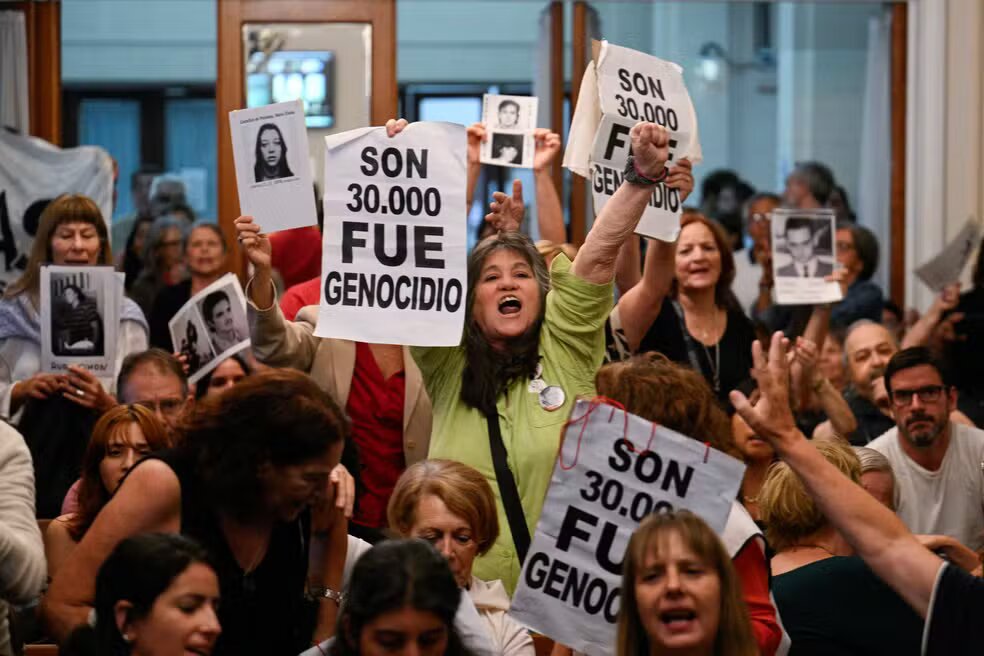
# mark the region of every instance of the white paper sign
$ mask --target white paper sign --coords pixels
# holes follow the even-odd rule
[[[511,96],[487,94],[483,97],[483,112],[482,121],[487,130],[487,140],[481,144],[480,159],[482,163],[502,166],[532,168],[535,151],[533,132],[536,126],[538,102],[537,97]]]
[[[671,133],[669,166],[683,157],[696,164],[702,159],[695,111],[683,80],[682,68],[676,64],[630,49],[601,42],[593,73],[584,76],[568,145],[569,158],[565,156],[564,165],[579,174],[590,173],[595,212],[599,212],[621,183],[630,147],[629,132],[636,123],[644,121],[658,123]],[[655,184],[652,197],[637,227],[637,233],[667,241],[674,241],[678,234],[682,205],[678,190]],[[590,148],[584,143],[590,139]]]
[[[230,272],[202,290],[186,302],[169,322],[168,327],[175,350],[186,358],[189,372],[188,381],[193,384],[213,370],[225,359],[248,348],[250,344],[245,297],[236,276]]]
[[[388,138],[384,128],[360,129],[325,138],[324,216],[321,303],[315,335],[375,343],[454,347],[460,343],[466,295],[466,224],[464,219],[465,195],[466,139],[464,126],[447,123],[413,123],[395,138]]]
[[[229,117],[241,212],[245,215],[251,215],[265,233],[317,224],[317,219],[303,106],[300,99],[256,108],[232,111]]]
[[[64,373],[70,364],[85,368],[99,378],[112,378],[115,370],[120,309],[123,296],[123,282],[112,267],[98,266],[51,266],[41,267],[40,297],[41,309],[41,371]]]
[[[522,624],[580,652],[599,656],[611,654],[620,602],[621,564],[628,541],[641,520],[650,513],[685,508],[699,515],[720,535],[723,530],[744,474],[745,464],[704,444],[608,405],[579,400],[573,409],[537,527],[509,613]]]
[[[836,220],[834,211],[830,209],[804,210],[777,209],[771,215],[773,272],[776,303],[780,305],[829,303],[843,300],[840,284],[823,279],[832,274],[837,265],[836,248]]]
[[[970,217],[959,232],[944,248],[939,254],[918,268],[915,273],[929,288],[936,292],[940,291],[947,285],[959,280],[966,264],[981,242],[982,232],[982,225],[975,217]]]

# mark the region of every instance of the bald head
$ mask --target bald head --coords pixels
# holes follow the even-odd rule
[[[874,403],[873,382],[882,376],[890,359],[898,350],[898,345],[890,331],[881,325],[867,320],[862,320],[852,325],[848,331],[844,344],[844,349],[848,374],[851,382],[860,396]]]

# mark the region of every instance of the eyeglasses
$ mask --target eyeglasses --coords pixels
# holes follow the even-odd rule
[[[892,391],[892,402],[896,407],[903,408],[910,405],[914,397],[918,396],[920,402],[926,404],[938,402],[945,389],[942,385],[933,385],[911,390],[905,390],[897,389]]]

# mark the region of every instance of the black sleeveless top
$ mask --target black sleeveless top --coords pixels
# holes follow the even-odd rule
[[[317,602],[307,600],[304,595],[308,564],[310,517],[308,510],[291,523],[279,522],[275,524],[264,560],[247,576],[234,557],[221,530],[218,516],[209,503],[189,456],[179,450],[166,450],[150,456],[166,463],[176,474],[181,486],[181,533],[196,540],[210,552],[219,579],[221,598],[217,615],[223,630],[212,653],[216,656],[256,654],[295,656],[310,646],[316,621]]]
[[[740,310],[729,308],[727,312],[727,324],[723,336],[715,346],[705,347],[696,342],[693,355],[701,373],[711,386],[723,408],[731,415],[734,411],[727,394],[750,376],[750,370],[753,365],[751,349],[755,334],[752,324]],[[660,313],[642,340],[638,352],[658,351],[672,361],[693,367],[686,338],[681,327],[681,320],[674,309],[671,299],[667,297],[663,301]],[[719,389],[715,391],[713,385],[715,367],[718,371]]]

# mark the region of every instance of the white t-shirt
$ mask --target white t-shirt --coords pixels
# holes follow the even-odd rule
[[[937,471],[929,471],[912,460],[901,448],[897,428],[891,429],[867,445],[883,454],[891,463],[896,481],[895,496],[897,514],[912,532],[918,534],[938,534],[952,537],[975,551],[984,547],[984,431],[964,425],[950,422],[951,439],[941,466]]]

